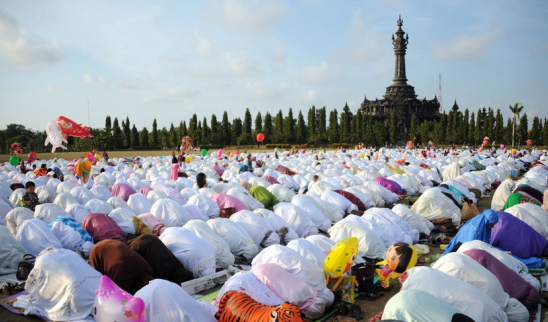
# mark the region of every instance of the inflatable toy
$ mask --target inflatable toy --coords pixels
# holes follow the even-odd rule
[[[33,162],[35,161],[37,157],[37,153],[33,151],[29,153],[28,156],[28,160],[29,162]]]
[[[89,132],[90,128],[77,123],[68,118],[64,116],[59,116],[56,121],[59,127],[65,138],[65,140],[69,136],[77,137],[81,138],[90,137],[94,137]]]
[[[47,124],[46,131],[46,135],[47,137],[44,145],[46,146],[49,144],[53,145],[52,146],[52,153],[54,153],[57,148],[67,149],[63,144],[63,143],[67,143],[67,139],[66,138],[63,134],[60,127],[59,126],[56,121],[51,121]]]
[[[393,278],[397,278],[398,275],[415,266],[419,257],[414,247],[406,243],[400,242],[392,245],[387,251],[385,260],[377,263],[382,268],[376,269],[376,273],[381,282],[381,285],[385,288],[389,287],[389,280]]]
[[[286,302],[276,306],[264,305],[252,299],[249,295],[235,291],[229,291],[222,296],[219,303],[219,307],[215,317],[219,322],[246,321],[261,322],[281,321],[304,322],[301,315],[301,309],[297,306]]]
[[[338,277],[345,273],[353,264],[356,258],[358,251],[358,238],[354,237],[349,237],[341,240],[330,249],[325,260],[324,265],[324,271],[328,276],[333,277]]]
[[[85,185],[88,182],[90,170],[91,170],[92,165],[96,164],[97,160],[94,155],[90,154],[91,153],[86,153],[84,158],[83,158],[76,163],[75,172],[76,174],[80,176],[80,178]]]
[[[107,275],[101,277],[96,294],[95,302],[92,312],[96,322],[110,322],[114,321],[121,322],[145,322],[145,302],[140,298],[134,297],[117,286]]]

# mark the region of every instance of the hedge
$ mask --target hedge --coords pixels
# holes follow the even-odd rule
[[[271,149],[278,148],[283,149],[288,148],[292,148],[292,145],[290,144],[285,143],[282,143],[278,144],[266,144],[264,145],[266,149]]]
[[[342,146],[346,149],[348,148],[349,144],[350,143],[332,143],[331,146],[333,148],[340,148],[338,147]]]

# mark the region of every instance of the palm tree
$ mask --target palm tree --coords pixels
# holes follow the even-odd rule
[[[509,108],[513,114],[513,122],[512,141],[512,147],[514,147],[515,134],[516,126],[516,120],[519,119],[520,112],[523,110],[524,106],[520,103],[515,103],[514,106],[511,106],[510,104]]]

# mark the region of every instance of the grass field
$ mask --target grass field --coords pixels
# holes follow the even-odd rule
[[[166,150],[151,150],[149,151],[138,150],[134,151],[107,151],[110,158],[133,157],[139,156],[143,157],[156,156],[171,156],[172,151]],[[72,159],[77,159],[83,156],[85,152],[59,152],[55,153],[39,153],[37,159],[44,159],[46,160],[55,158]],[[253,153],[273,152],[275,150],[269,149],[255,149],[246,150]],[[7,154],[0,154],[0,163],[8,162],[11,156]],[[19,155],[19,157],[26,161],[28,152]],[[235,149],[224,149],[223,153],[227,154],[230,152],[235,152]],[[202,155],[197,151],[192,153],[192,155]],[[219,150],[216,149],[209,152],[216,152]],[[102,154],[102,151],[98,152]],[[242,153],[245,151],[241,151]]]

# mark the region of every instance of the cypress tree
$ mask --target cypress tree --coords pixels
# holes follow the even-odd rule
[[[257,133],[263,132],[262,131],[263,125],[262,116],[260,112],[258,112],[256,116],[254,124],[255,128],[254,128]]]
[[[152,134],[151,132],[152,140],[152,147],[153,149],[157,149],[159,146],[158,134],[157,127],[157,123],[156,118],[154,118],[152,126]],[[143,141],[142,139],[141,141]]]

